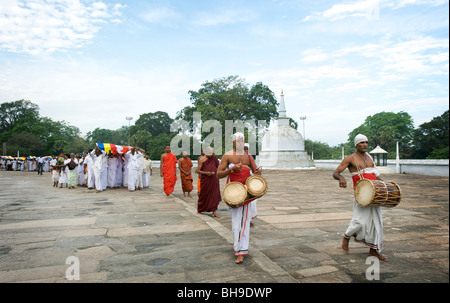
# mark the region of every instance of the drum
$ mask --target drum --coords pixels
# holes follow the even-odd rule
[[[251,198],[247,191],[247,189],[245,185],[239,182],[229,182],[224,188],[222,192],[222,197],[225,202],[229,207],[234,208],[239,207],[245,204],[245,202]]]
[[[266,193],[268,188],[267,183],[267,181],[261,176],[257,175],[253,175],[248,178],[247,177],[246,184],[248,193],[252,196],[258,198],[262,196]]]
[[[362,207],[371,206],[394,207],[400,203],[401,199],[401,189],[396,183],[392,182],[386,182],[379,180],[374,180],[362,179],[357,182],[355,188],[354,195],[357,203]]]

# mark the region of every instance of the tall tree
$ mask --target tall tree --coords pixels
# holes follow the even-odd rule
[[[369,148],[373,149],[378,145],[389,153],[388,157],[395,158],[396,152],[396,141],[399,140],[400,150],[400,155],[403,157],[408,157],[411,152],[411,142],[414,129],[412,117],[407,113],[402,111],[398,113],[386,112],[381,112],[367,117],[364,123],[350,132],[348,142],[352,143],[356,135],[360,133],[366,135],[369,140]]]
[[[158,112],[153,112],[142,114],[140,116],[136,121],[134,125],[130,127],[130,131],[131,135],[135,134],[139,131],[146,131],[150,133],[154,138],[161,134],[170,134],[170,126],[173,120],[166,112],[160,111],[156,111]]]
[[[258,82],[250,87],[245,81],[237,76],[228,76],[203,83],[198,91],[189,90],[191,105],[186,107],[177,113],[176,119],[180,119],[189,122],[191,130],[199,125],[194,125],[194,112],[201,112],[201,123],[210,120],[218,121],[222,127],[222,136],[225,137],[225,121],[235,121],[239,120],[249,122],[254,122],[254,125],[258,125],[258,120],[264,120],[268,126],[271,120],[278,116],[277,108],[278,104],[273,92],[267,86],[260,82]],[[200,137],[204,138],[208,133],[205,133]]]
[[[442,158],[449,159],[449,112],[447,109],[441,116],[435,117],[429,122],[423,123],[415,130],[413,139],[414,151],[412,156],[419,159],[432,158]]]
[[[23,122],[36,121],[39,117],[39,106],[35,104],[30,101],[21,99],[23,100],[2,103],[0,106],[0,134],[7,131],[11,130],[18,124],[26,124]]]

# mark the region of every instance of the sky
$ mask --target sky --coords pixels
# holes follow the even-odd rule
[[[412,116],[415,128],[449,109],[449,0],[314,0],[226,0],[119,0],[0,0],[0,103],[26,99],[40,106],[40,115],[78,127],[83,135],[97,128],[117,129],[130,123],[125,117],[132,117],[131,125],[144,113],[165,111],[174,119],[177,112],[190,105],[189,90],[198,91],[206,81],[237,75],[251,86],[261,81],[273,91],[278,101],[283,90],[287,115],[299,123],[298,129],[307,139],[323,142],[333,146],[346,142],[351,131],[363,123],[367,117],[380,112],[406,112]]]

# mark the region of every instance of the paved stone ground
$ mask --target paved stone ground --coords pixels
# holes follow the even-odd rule
[[[219,204],[219,220],[207,214],[196,215],[197,191],[193,191],[194,198],[182,198],[180,182],[176,185],[175,198],[168,200],[162,192],[162,179],[155,173],[151,180],[151,188],[131,193],[124,189],[110,190],[97,194],[84,188],[70,189],[52,187],[50,172],[40,176],[34,173],[0,171],[0,282],[73,282],[66,279],[66,272],[72,264],[66,264],[67,257],[76,256],[80,263],[80,282],[137,282],[214,283],[233,282],[278,283],[367,282],[366,272],[370,265],[366,264],[368,248],[352,241],[349,255],[340,249],[342,235],[352,216],[352,192],[339,188],[330,170],[264,171],[269,187],[268,193],[258,201],[258,215],[251,230],[250,254],[241,265],[234,264],[230,213],[224,201]],[[394,209],[383,209],[384,227],[384,253],[390,261],[380,263],[380,278],[374,282],[403,283],[418,282],[449,283],[449,178],[418,175],[391,174],[382,176],[386,180],[392,180],[401,186],[404,200]],[[222,189],[225,181],[221,179]]]

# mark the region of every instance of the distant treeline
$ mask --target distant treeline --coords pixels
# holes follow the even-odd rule
[[[15,156],[19,150],[21,155],[45,156],[66,153],[80,153],[94,147],[96,142],[113,143],[113,144],[138,146],[150,154],[151,159],[159,159],[165,148],[177,133],[170,131],[170,126],[174,120],[193,121],[193,112],[202,112],[201,121],[213,120],[222,121],[228,120],[267,121],[267,127],[278,115],[278,104],[273,92],[260,81],[251,87],[236,75],[204,83],[198,91],[189,91],[191,104],[179,111],[173,120],[166,112],[159,111],[142,114],[131,127],[125,126],[115,130],[98,128],[88,132],[86,137],[82,137],[79,128],[62,121],[54,121],[47,117],[40,117],[39,106],[27,100],[19,100],[0,104],[0,141],[7,150],[7,155]],[[366,118],[365,122],[349,133],[347,142],[331,147],[327,143],[309,140],[305,140],[305,148],[309,154],[313,154],[315,159],[341,159],[343,146],[346,156],[354,151],[353,138],[359,133],[365,134],[369,139],[369,152],[378,145],[388,152],[388,158],[396,158],[396,141],[400,142],[400,158],[419,159],[449,159],[449,110],[440,115],[414,129],[411,115],[405,112],[394,113],[390,112],[381,112]],[[291,119],[291,126],[297,129],[297,123]],[[209,133],[202,133],[202,139]],[[197,159],[197,154],[190,158]],[[196,126],[190,124],[191,129]],[[191,137],[191,148],[193,143]]]

